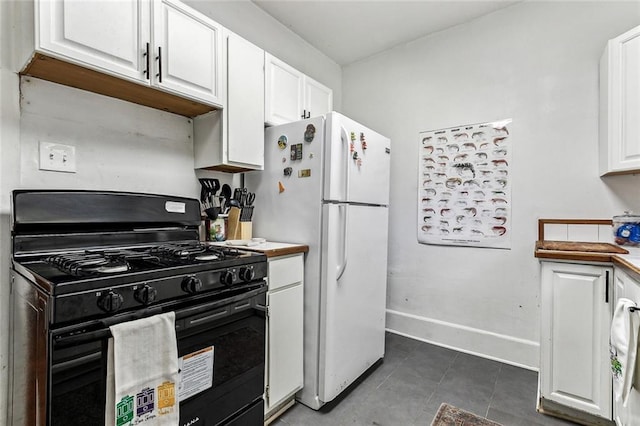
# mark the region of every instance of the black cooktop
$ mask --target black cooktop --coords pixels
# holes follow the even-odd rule
[[[205,271],[213,271],[253,263],[266,261],[266,257],[261,254],[228,247],[206,245],[196,241],[190,241],[129,248],[112,248],[74,251],[38,256],[15,263],[25,268],[26,272],[34,275],[33,280],[48,287],[56,287],[50,292],[57,294],[116,286],[124,284],[179,275],[187,275]]]

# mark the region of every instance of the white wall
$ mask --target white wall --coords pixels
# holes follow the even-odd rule
[[[9,192],[7,188],[14,186],[17,181],[17,174],[19,158],[19,108],[18,104],[19,94],[16,90],[18,80],[11,67],[12,49],[12,30],[16,24],[12,19],[11,12],[13,3],[0,1],[0,425],[5,425],[8,369],[8,355],[9,293],[10,289],[8,269],[10,260],[9,215],[8,211],[9,201]]]
[[[235,186],[241,182],[238,175],[193,170],[192,124],[187,118],[32,78],[23,78],[21,86],[12,60],[17,28],[24,27],[23,23],[14,20],[11,11],[18,2],[0,0],[0,297],[0,426],[6,425],[6,411],[9,325],[10,191],[19,188],[61,188],[134,191],[198,197],[199,193],[198,177],[216,177]],[[340,68],[290,31],[248,2],[219,3],[226,19],[216,19],[215,10],[209,14],[220,23],[231,22],[229,28],[264,48],[283,46],[288,49],[283,59],[332,88],[335,97],[340,98]],[[38,144],[40,140],[70,144],[76,147],[77,173],[72,174],[38,170]],[[217,8],[217,2],[189,2],[198,8]]]
[[[343,112],[392,138],[392,160],[387,327],[397,332],[536,369],[539,361],[539,262],[533,257],[538,218],[608,218],[629,208],[640,212],[640,175],[598,178],[598,63],[606,41],[640,23],[640,2],[524,2],[462,25],[407,44],[343,68]],[[422,245],[417,243],[416,228],[418,132],[422,131],[512,117],[513,162],[510,166],[513,209],[512,250],[504,250]]]

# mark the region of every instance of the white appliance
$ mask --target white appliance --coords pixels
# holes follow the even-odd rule
[[[297,396],[298,400],[316,410],[334,398],[384,355],[387,264],[388,211],[390,164],[390,143],[389,139],[334,111],[326,115],[265,129],[265,171],[246,173],[245,186],[256,193],[252,235],[270,240],[307,244],[310,248],[305,258],[304,291],[304,386]]]

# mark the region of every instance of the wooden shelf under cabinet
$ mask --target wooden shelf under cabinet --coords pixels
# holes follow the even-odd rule
[[[38,53],[36,53],[30,62],[20,74],[30,76],[130,102],[184,116],[193,117],[215,110],[213,106],[203,104],[146,86],[108,75]]]

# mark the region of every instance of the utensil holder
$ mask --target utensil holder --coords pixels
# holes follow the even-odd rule
[[[252,238],[252,222],[248,222],[240,221],[241,209],[236,207],[231,207],[228,217],[227,240],[246,240]]]

